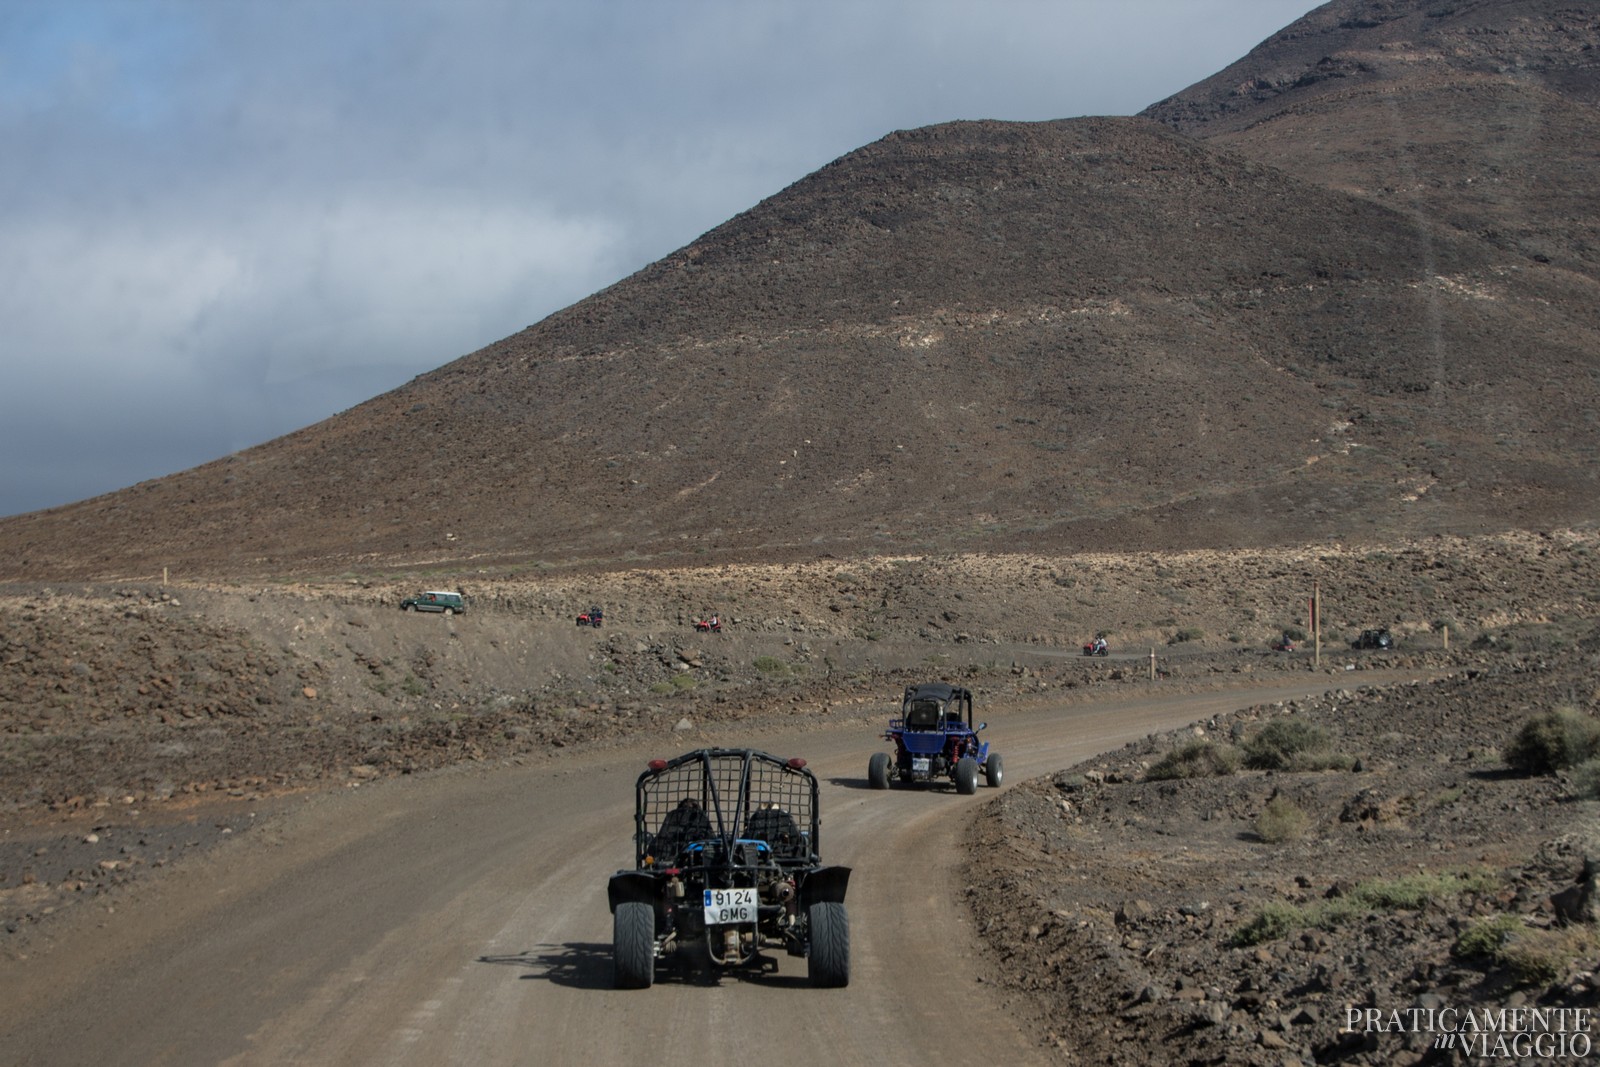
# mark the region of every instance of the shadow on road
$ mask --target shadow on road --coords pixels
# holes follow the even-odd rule
[[[546,980],[565,987],[588,990],[609,990],[614,988],[613,947],[610,943],[571,942],[556,946],[546,946],[514,954],[479,956],[476,962],[527,969],[518,979]],[[716,969],[692,951],[687,951],[677,962],[657,965],[654,984],[661,985],[715,986],[723,979],[753,981],[776,987],[809,987],[809,979],[802,976],[777,974],[777,959],[763,956],[761,964],[750,968]]]
[[[478,957],[477,962],[525,968],[527,972],[518,977],[525,979],[543,979],[566,987],[594,990],[613,988],[612,944],[575,942],[554,946],[546,946],[511,955],[486,955]]]

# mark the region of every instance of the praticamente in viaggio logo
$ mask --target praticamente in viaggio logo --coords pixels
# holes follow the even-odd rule
[[[1434,1049],[1455,1050],[1468,1058],[1523,1060],[1533,1058],[1584,1060],[1592,1055],[1595,1010],[1591,1008],[1481,1008],[1419,1007],[1389,1010],[1370,1007],[1346,1007],[1346,1031],[1369,1034],[1430,1034]]]

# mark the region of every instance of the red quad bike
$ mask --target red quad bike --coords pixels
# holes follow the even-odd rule
[[[999,787],[1004,776],[1000,754],[991,751],[988,742],[979,742],[978,733],[987,728],[987,723],[972,725],[972,695],[969,690],[940,682],[905,687],[900,717],[892,719],[883,737],[895,745],[895,753],[878,752],[869,757],[868,782],[875,789],[888,789],[892,782],[915,784],[949,777],[960,794],[971,795],[977,791],[980,772],[990,787]]]
[[[1296,644],[1293,639],[1286,635],[1284,635],[1270,645],[1271,650],[1277,652],[1287,652],[1291,653],[1296,651]]]
[[[722,633],[722,625],[719,617],[714,616],[710,619],[695,620],[694,627],[697,632]]]
[[[592,606],[587,612],[581,613],[576,617],[576,626],[586,626],[600,628],[603,621],[603,610],[598,606]]]
[[[1093,642],[1085,643],[1082,647],[1082,654],[1085,656],[1099,656],[1103,657],[1108,656],[1109,653],[1107,644],[1103,637],[1097,637]]]

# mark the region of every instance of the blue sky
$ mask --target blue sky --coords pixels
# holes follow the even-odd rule
[[[0,361],[8,398],[0,516],[71,502],[202,463],[316,422],[520,329],[660,258],[831,160],[895,130],[959,119],[1036,120],[1134,112],[1217,71],[1317,5],[1307,0],[611,0],[0,0]]]

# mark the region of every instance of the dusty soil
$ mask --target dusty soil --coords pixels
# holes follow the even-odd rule
[[[91,900],[106,903],[143,874],[259,824],[286,796],[467,762],[539,761],[562,749],[614,745],[733,721],[753,727],[878,721],[904,684],[936,675],[965,680],[989,708],[1138,692],[1155,660],[1168,688],[1314,669],[1311,655],[1267,652],[1270,638],[1305,623],[1304,597],[1315,583],[1324,594],[1326,700],[1257,708],[1146,742],[1006,792],[980,815],[968,902],[1026,1016],[1070,1059],[1191,1062],[1336,1058],[1392,1063],[1421,1038],[1340,1033],[1349,1002],[1402,1009],[1422,997],[1481,1004],[1578,1004],[1595,995],[1593,939],[1542,986],[1513,985],[1503,969],[1450,951],[1465,923],[1505,912],[1558,933],[1550,896],[1574,881],[1595,816],[1560,779],[1507,776],[1500,745],[1527,715],[1559,703],[1595,709],[1595,536],[1567,533],[1405,543],[1380,552],[1331,546],[1275,552],[901,558],[774,566],[244,588],[225,584],[7,587],[0,635],[0,945],[12,959],[28,953],[58,915]],[[1147,782],[1147,767],[1190,735],[1238,740],[1279,714],[1322,723],[1360,769],[1303,773],[1246,771],[1214,779]],[[1230,940],[1269,901],[1309,904],[1417,868],[1488,873],[1494,883],[1429,904],[1234,947]],[[1271,795],[1292,799],[1311,819],[1301,838],[1270,846],[1255,837],[1254,821]],[[418,585],[464,589],[472,607],[460,617],[401,614],[394,605]],[[1370,666],[1426,666],[1454,676],[1424,689],[1372,690],[1360,681]],[[1384,624],[1401,637],[1397,652],[1355,654],[1344,643],[1361,627]],[[1077,646],[1098,630],[1108,631],[1115,655],[1088,661]],[[607,608],[604,628],[576,627],[573,617],[594,602]],[[727,624],[721,635],[696,633],[691,623],[716,610]]]

